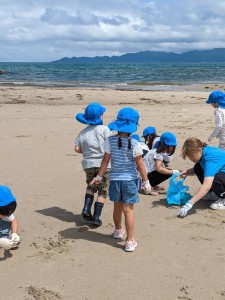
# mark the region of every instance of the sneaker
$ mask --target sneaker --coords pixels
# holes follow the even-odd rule
[[[122,237],[125,232],[125,231],[122,226],[120,229],[115,229],[114,233],[113,234],[113,238],[116,239],[122,239]]]
[[[220,199],[216,201],[210,205],[210,208],[216,210],[225,210],[225,199]]]
[[[127,252],[131,252],[135,251],[135,249],[137,246],[137,242],[133,239],[130,241],[126,241],[125,244],[125,251]]]

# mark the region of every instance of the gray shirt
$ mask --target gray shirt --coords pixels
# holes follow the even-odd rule
[[[102,146],[104,142],[111,134],[111,132],[107,126],[101,125],[89,125],[79,133],[78,137],[75,140],[75,147],[76,145],[81,148],[83,157],[82,164],[83,169],[86,169],[94,167],[100,167],[101,163],[104,153],[103,147]]]

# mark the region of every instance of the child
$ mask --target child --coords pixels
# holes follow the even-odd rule
[[[75,141],[75,152],[83,154],[82,166],[86,174],[86,181],[87,185],[85,197],[84,206],[82,211],[82,215],[85,220],[91,221],[93,225],[97,226],[101,226],[102,222],[100,219],[100,217],[105,200],[108,195],[108,171],[105,172],[102,182],[97,186],[91,186],[90,184],[93,179],[98,173],[104,153],[102,146],[103,143],[106,139],[111,133],[107,126],[103,126],[102,116],[106,109],[98,103],[94,102],[86,106],[84,114],[80,113],[76,115],[76,119],[80,122],[89,125],[81,131]],[[96,201],[94,205],[94,213],[92,217],[91,209],[94,199],[94,194],[98,192],[98,196]]]
[[[216,201],[210,205],[210,208],[217,210],[225,210],[225,151],[216,147],[209,146],[205,143],[196,138],[188,138],[184,143],[182,150],[182,155],[183,159],[187,158],[195,163],[194,167],[185,171],[181,171],[181,177],[185,178],[187,176],[196,174],[199,180],[202,185],[197,192],[181,209],[177,215],[181,217],[186,217],[187,213],[193,206],[197,202],[201,199],[207,200],[211,200]]]
[[[175,170],[168,169],[168,157],[172,157],[175,151],[177,143],[176,142],[176,137],[173,133],[167,132],[166,132],[161,135],[160,140],[156,143],[154,148],[147,153],[144,158],[143,157],[149,181],[154,190],[162,190],[163,188],[159,186],[158,185],[169,178],[175,173],[179,174],[179,171]],[[167,158],[165,162],[165,157]]]
[[[150,126],[146,127],[143,131],[142,137],[144,137],[145,141],[145,143],[148,147],[150,151],[158,140],[159,142],[159,137],[156,132],[156,128],[152,126]]]
[[[16,201],[10,189],[6,186],[0,186],[0,247],[5,249],[6,250],[7,250],[18,247],[20,240],[19,235],[18,237],[17,232],[18,226],[17,221],[13,214],[17,206]]]
[[[115,227],[113,238],[118,239],[122,238],[124,231],[121,223],[122,221],[122,213],[124,214],[125,220],[125,225],[127,233],[125,244],[125,251],[131,252],[135,250],[137,243],[133,238],[134,226],[134,204],[139,202],[137,186],[136,184],[137,180],[137,167],[140,174],[144,181],[144,188],[151,191],[151,187],[148,180],[142,157],[143,150],[142,152],[141,144],[135,139],[129,137],[131,133],[136,132],[139,119],[139,115],[137,111],[131,108],[123,108],[118,112],[117,119],[108,125],[110,130],[114,130],[118,132],[118,134],[111,136],[105,141],[104,146],[105,154],[97,177],[93,179],[92,184],[99,184],[111,158],[110,184],[109,189],[109,199],[114,202],[114,207],[113,216]]]
[[[208,141],[211,142],[214,137],[215,137],[219,138],[220,142],[218,147],[225,150],[225,94],[219,91],[213,91],[209,96],[207,101],[206,102],[207,104],[211,104],[215,109],[215,127],[213,131],[208,138]]]
[[[137,134],[133,134],[129,137],[136,139],[139,143],[140,141],[143,152],[142,157],[143,157],[149,152],[149,148],[148,147],[145,143],[146,142],[141,141],[139,135]]]

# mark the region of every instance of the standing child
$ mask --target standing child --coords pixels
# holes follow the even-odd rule
[[[103,125],[102,116],[106,109],[98,103],[94,102],[86,106],[84,114],[80,113],[76,115],[76,119],[80,122],[84,124],[89,125],[81,131],[75,141],[75,152],[83,154],[82,166],[86,174],[86,181],[87,185],[85,197],[84,206],[82,211],[82,215],[85,220],[91,221],[93,225],[97,226],[101,226],[102,222],[100,219],[100,217],[105,200],[108,195],[108,171],[105,172],[102,182],[97,186],[91,186],[90,184],[93,179],[98,173],[104,153],[102,146],[103,143],[106,139],[111,133],[108,127]],[[94,199],[94,194],[98,192],[98,196],[96,201],[94,205],[94,213],[92,217],[91,209]]]
[[[17,221],[13,214],[16,208],[16,200],[11,191],[7,186],[0,186],[0,247],[5,249],[6,250],[7,250],[18,247],[20,240],[20,239],[17,233],[18,227]]]
[[[175,173],[179,174],[179,171],[175,170],[172,170],[168,168],[168,157],[173,157],[173,155],[175,151],[177,143],[176,142],[176,136],[172,133],[168,132],[164,132],[161,136],[159,141],[155,144],[155,148],[154,148],[147,153],[143,159],[144,159],[144,161],[150,184],[154,189],[155,190],[162,190],[163,188],[159,186],[158,185],[162,182],[163,182],[169,178]],[[166,161],[165,159],[166,156]]]
[[[125,224],[127,235],[125,243],[125,251],[131,252],[135,250],[137,243],[133,238],[134,228],[134,204],[139,202],[137,186],[137,167],[140,174],[144,181],[143,184],[145,189],[151,191],[151,187],[148,180],[142,157],[143,152],[140,144],[136,139],[130,138],[130,134],[136,132],[139,119],[139,115],[137,111],[131,108],[123,108],[118,112],[117,119],[108,125],[110,130],[114,130],[118,132],[118,134],[111,136],[105,141],[104,146],[105,153],[103,159],[98,175],[92,182],[92,184],[100,184],[104,173],[111,159],[110,183],[109,190],[109,199],[114,202],[113,221],[114,219],[115,230],[112,238],[121,239],[125,232],[122,226],[122,213],[124,214],[125,220]]]
[[[206,102],[207,104],[211,104],[215,109],[215,127],[213,131],[208,138],[208,141],[211,142],[214,137],[220,138],[219,139],[219,145],[218,147],[225,150],[225,94],[219,91],[213,91],[209,96],[207,101]]]

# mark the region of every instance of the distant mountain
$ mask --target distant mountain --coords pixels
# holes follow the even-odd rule
[[[180,54],[172,52],[164,52],[148,51],[144,51],[136,53],[129,53],[119,56],[107,56],[85,57],[74,57],[70,58],[66,57],[53,62],[62,63],[148,63],[157,62],[161,63],[182,62],[225,62],[225,48],[217,48],[210,50],[203,50],[201,51],[197,50],[181,53]]]

